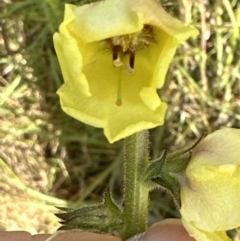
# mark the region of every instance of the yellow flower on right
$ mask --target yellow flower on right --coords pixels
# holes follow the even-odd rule
[[[225,128],[220,130],[216,131],[209,135],[193,150],[192,157],[188,166],[186,169],[181,181],[181,201],[182,205],[180,210],[182,217],[183,224],[188,231],[190,235],[198,241],[228,241],[232,240],[227,235],[225,231],[240,227],[240,129],[229,128]]]

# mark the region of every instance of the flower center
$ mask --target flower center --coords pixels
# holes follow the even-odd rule
[[[129,74],[134,74],[135,54],[136,52],[145,48],[148,47],[151,43],[156,42],[155,39],[154,34],[153,27],[149,25],[144,25],[143,29],[140,31],[135,33],[123,35],[112,37],[106,40],[111,45],[112,51],[112,55],[113,65],[116,67],[121,67],[124,66],[123,58],[124,60],[126,55],[128,56],[128,65],[126,69]],[[117,96],[116,105],[121,107],[122,103],[122,73],[119,76],[117,90]],[[119,68],[120,72],[122,72],[122,69],[123,68]]]
[[[124,55],[128,55],[129,59],[129,64],[128,62],[127,70],[129,73],[133,73],[134,71],[135,53],[140,50],[147,47],[153,42],[155,42],[154,34],[153,32],[153,28],[149,25],[145,25],[141,31],[135,33],[117,36],[109,39],[112,46],[112,51],[113,65],[116,67],[122,66],[125,64],[121,61]]]

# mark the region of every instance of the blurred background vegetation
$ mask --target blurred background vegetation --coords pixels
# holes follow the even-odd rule
[[[63,18],[64,4],[69,3],[80,5],[91,1],[71,0],[0,0],[0,7],[0,197],[0,229],[9,230],[17,230],[22,229],[35,233],[53,232],[59,227],[58,220],[53,214],[58,210],[53,206],[78,206],[85,202],[99,202],[103,193],[107,188],[113,191],[116,200],[121,200],[122,190],[123,167],[122,160],[123,154],[121,141],[112,145],[108,143],[101,130],[83,124],[64,114],[60,107],[56,90],[64,83],[53,46],[52,38]],[[196,26],[200,31],[198,38],[189,40],[180,47],[170,68],[165,86],[160,92],[161,96],[169,105],[165,125],[150,131],[151,145],[150,149],[152,158],[159,157],[163,149],[174,150],[181,148],[196,140],[205,131],[209,133],[222,127],[240,127],[240,2],[236,0],[221,0],[217,1],[207,0],[165,0],[161,2],[165,9],[188,24]],[[177,216],[171,197],[163,191],[158,190],[151,193],[150,222]]]

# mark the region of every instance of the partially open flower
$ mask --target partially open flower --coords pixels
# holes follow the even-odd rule
[[[60,26],[59,33],[54,33],[54,43],[63,74],[65,83],[58,92],[63,110],[70,115],[79,120],[96,127],[104,128],[104,132],[109,141],[113,142],[139,131],[163,124],[167,105],[161,101],[157,93],[157,89],[163,86],[165,76],[178,44],[190,37],[197,35],[197,30],[186,26],[178,20],[172,17],[154,0],[105,0],[77,7],[66,3],[64,20]]]
[[[192,236],[198,241],[227,241],[232,240],[227,236],[226,231],[235,228],[240,227],[240,129],[228,128],[216,131],[209,135],[194,149],[192,158],[185,172],[185,179],[182,177],[181,194],[181,198],[182,206],[180,211],[182,215],[183,224]]]

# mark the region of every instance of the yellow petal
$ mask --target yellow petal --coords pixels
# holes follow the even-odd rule
[[[181,188],[181,196],[182,206],[180,211],[184,220],[189,223],[202,230],[209,232],[223,231],[239,227],[240,225],[240,207],[239,203],[240,197],[240,129],[227,128],[215,132],[205,138],[195,149],[191,160],[186,170],[186,182]]]
[[[146,87],[144,87],[140,92],[140,96],[142,100],[146,105],[148,107],[152,110],[157,110],[155,109],[161,105],[161,100],[160,100],[158,95],[156,91],[157,90],[152,88]]]
[[[150,110],[147,106],[143,105],[139,96],[139,100],[131,104],[131,99],[127,100],[120,107],[115,104],[115,94],[106,98],[108,103],[103,106],[101,100],[98,99],[98,96],[92,95],[91,97],[87,97],[79,94],[81,93],[75,86],[65,85],[59,89],[58,93],[61,97],[60,99],[63,110],[70,115],[79,120],[93,126],[98,127],[104,128],[104,132],[110,143],[112,143],[118,140],[137,132],[146,128],[147,129],[155,127],[164,123],[164,117],[167,106],[165,103],[161,103],[161,105],[154,111]],[[72,93],[70,97],[69,93]]]
[[[199,229],[190,223],[188,223],[183,220],[182,221],[182,222],[184,226],[189,233],[191,237],[192,237],[198,241],[231,241],[231,240],[226,234],[226,232],[218,231],[220,232],[208,232],[204,230]]]
[[[218,166],[228,164],[235,164],[240,165],[240,149],[239,151],[240,143],[240,129],[230,128],[224,128],[213,133],[209,135],[195,148],[194,153],[194,158],[197,158],[198,162],[191,162],[189,168],[191,168],[191,165],[209,165]]]
[[[82,40],[82,41],[87,42],[99,41],[115,36],[127,34],[136,32],[140,31],[143,27],[143,23],[140,22],[136,13],[132,10],[131,6],[134,1],[128,0],[106,0],[95,3],[87,4],[77,8],[76,7],[75,14],[76,21],[70,26]]]
[[[132,1],[132,8],[138,15],[140,20],[145,24],[149,24],[155,26],[171,36],[176,39],[179,43],[184,41],[190,37],[194,37],[198,35],[198,30],[193,27],[185,26],[182,22],[168,14],[157,1],[153,0],[130,0],[131,3]]]
[[[161,5],[154,0],[105,0],[95,3],[87,4],[75,9],[76,21],[72,27],[76,30],[76,34],[80,36],[84,42],[88,42],[99,41],[114,36],[122,35],[137,32],[141,30],[145,24],[155,26],[178,40],[178,42],[182,42],[191,37],[197,36],[198,32],[195,28],[186,26],[180,21],[174,18],[165,11],[161,6]]]

